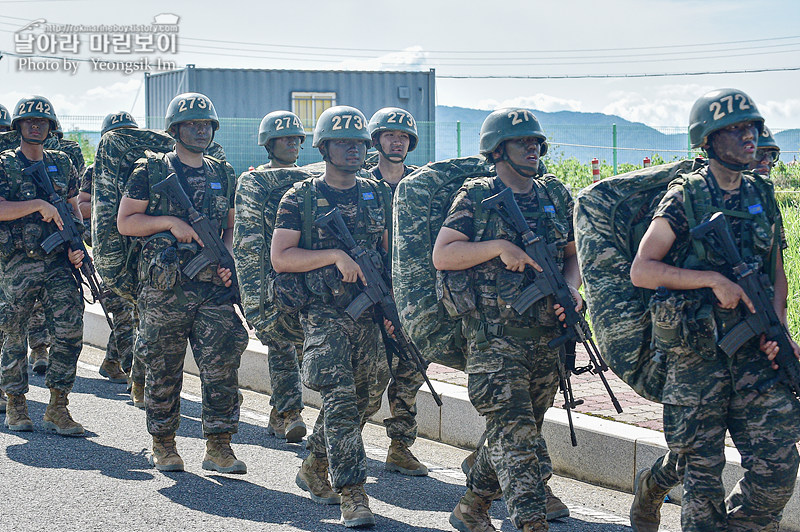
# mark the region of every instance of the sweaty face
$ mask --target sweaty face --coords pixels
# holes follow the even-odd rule
[[[339,168],[350,170],[355,172],[363,166],[367,151],[366,144],[363,140],[349,139],[335,139],[327,142],[328,158],[333,165]]]
[[[273,157],[283,163],[292,164],[297,160],[302,137],[298,136],[292,136],[288,137],[280,137],[271,140],[271,149]]]
[[[381,148],[386,156],[391,159],[396,159],[403,160],[407,154],[410,144],[410,137],[408,133],[401,131],[386,131],[381,133],[379,140]]]
[[[769,176],[778,158],[779,151],[772,149],[757,149],[755,160],[750,165],[750,169],[761,175]]]
[[[24,139],[28,139],[38,141],[43,141],[48,135],[50,128],[50,123],[49,119],[43,118],[26,118],[28,119],[23,119],[18,122],[21,135]]]
[[[539,159],[541,148],[541,140],[536,137],[521,137],[523,138],[510,139],[504,143],[504,148],[507,156],[512,164],[525,167],[531,167],[538,170]]]
[[[177,125],[180,139],[185,145],[192,147],[198,148],[202,151],[208,147],[212,139],[213,127],[211,120],[193,120],[182,122]]]
[[[753,162],[756,152],[756,145],[759,133],[758,128],[755,122],[740,122],[726,127],[713,133],[709,137],[709,142],[716,156],[723,161],[734,164],[742,164],[747,165]]]

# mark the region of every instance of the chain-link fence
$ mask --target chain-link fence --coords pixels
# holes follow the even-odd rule
[[[596,157],[600,162],[615,166],[625,163],[640,165],[645,157],[653,158],[656,154],[666,161],[692,156],[686,127],[650,127],[639,124],[629,125],[549,125],[545,127],[549,145],[548,160],[557,161],[574,158],[583,164],[588,164]],[[422,146],[408,155],[407,164],[422,165],[430,161],[477,154],[481,124],[457,122],[417,122],[420,138],[435,138],[433,150],[426,149]],[[225,149],[227,157],[238,174],[249,168],[267,162],[267,155],[263,147],[257,145],[257,133],[261,118],[222,118],[220,128],[215,138]],[[92,154],[87,154],[90,160],[99,141],[102,116],[61,116],[60,119],[67,135],[82,137]],[[782,130],[772,129],[773,135],[782,149],[781,161],[797,161],[800,147],[800,129]],[[317,149],[311,148],[311,135],[309,134],[300,153],[298,164],[303,165],[322,160]],[[163,124],[163,116],[150,119],[150,124]],[[140,126],[148,123],[144,117],[135,117]]]

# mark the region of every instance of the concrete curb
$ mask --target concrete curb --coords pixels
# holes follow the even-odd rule
[[[651,466],[667,449],[663,433],[579,413],[572,415],[578,443],[577,447],[571,447],[566,411],[553,406],[546,414],[543,430],[556,473],[592,484],[632,493],[635,474],[640,469]],[[439,408],[425,386],[420,391],[417,398],[419,436],[466,448],[475,448],[485,427],[484,420],[471,405],[465,387],[436,381],[432,381],[444,404]],[[239,381],[243,388],[271,395],[265,347],[257,340],[251,339],[242,359],[239,371]],[[110,331],[98,305],[88,305],[84,317],[84,341],[88,344],[105,348]],[[781,524],[781,531],[800,532],[800,480],[797,480],[792,498],[786,506]],[[744,472],[739,454],[734,448],[726,448],[727,463],[723,473],[725,490],[729,492]],[[306,404],[318,408],[321,404],[320,394],[304,388],[304,400]],[[198,369],[192,356],[186,356],[185,371],[197,376]],[[381,410],[372,417],[378,423],[389,415],[385,395]],[[669,494],[672,500],[679,501],[681,496],[680,485]]]

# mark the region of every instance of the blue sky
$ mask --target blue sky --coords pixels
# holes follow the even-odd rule
[[[355,1],[258,2],[114,1],[0,1],[0,50],[14,52],[14,32],[31,20],[44,19],[51,23],[90,24],[149,24],[159,12],[179,15],[178,54],[158,54],[164,59],[206,67],[344,69],[437,69],[437,103],[488,109],[503,105],[521,105],[546,111],[567,110],[610,113],[652,125],[686,126],[692,101],[705,92],[718,87],[736,87],[748,93],[774,129],[800,127],[800,71],[713,75],[594,79],[447,79],[446,75],[578,76],[582,75],[647,74],[791,68],[800,66],[800,1],[693,0],[525,1],[490,2],[405,0],[401,2]],[[23,94],[38,93],[48,96],[62,115],[101,115],[121,109],[143,113],[142,74],[125,75],[92,70],[90,63],[80,63],[77,73],[20,71],[16,58],[7,55],[0,60],[0,102],[10,108]],[[86,51],[68,58],[96,56]]]

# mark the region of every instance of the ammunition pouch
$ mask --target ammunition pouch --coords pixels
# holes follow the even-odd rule
[[[442,304],[450,317],[455,318],[462,317],[467,315],[476,309],[476,299],[474,287],[472,270],[456,270],[452,271],[436,271],[436,290],[437,298]]]
[[[0,223],[0,260],[6,261],[12,257],[15,251],[14,241],[12,235],[11,229],[7,223]]]
[[[155,290],[166,291],[172,290],[178,283],[180,273],[176,247],[171,246],[164,249],[152,258],[149,265],[147,273],[147,284]]]
[[[304,278],[306,274],[298,273],[283,273],[277,274],[273,271],[271,271],[267,280],[267,301],[273,303],[279,311],[289,314],[295,314],[305,307],[309,300],[309,295]]]
[[[653,344],[657,351],[664,353],[687,354],[694,354],[706,360],[715,360],[717,356],[717,328],[714,309],[711,303],[707,303],[702,291],[668,291],[663,294],[658,293],[651,298],[650,305]]]
[[[500,321],[517,320],[521,315],[512,307],[513,303],[521,296],[526,279],[525,273],[512,271],[504,269],[498,272],[496,279],[497,304],[499,313]],[[531,316],[531,310],[527,309],[522,315]]]
[[[326,305],[330,305],[340,308],[346,308],[354,299],[358,295],[359,291],[356,283],[343,283],[340,272],[336,266],[332,264],[321,268],[305,273],[305,279],[309,292],[321,300]]]

